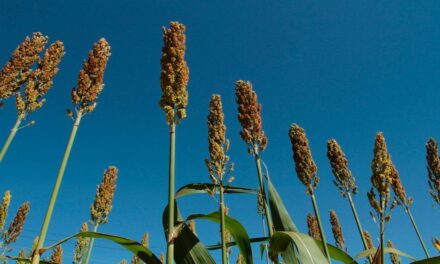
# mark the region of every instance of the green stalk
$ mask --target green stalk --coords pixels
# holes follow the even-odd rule
[[[222,262],[223,264],[227,264],[227,256],[226,237],[225,217],[224,192],[223,184],[221,181],[219,190],[220,196],[220,222],[221,234],[222,254]]]
[[[169,161],[169,179],[168,208],[168,232],[167,255],[167,264],[173,264],[174,262],[174,210],[175,204],[174,206],[175,195],[174,197],[175,189],[175,158],[175,133],[176,125],[174,121],[170,126],[170,138]]]
[[[347,192],[347,196],[356,222],[362,241],[363,245],[365,250],[368,250],[368,246],[364,235],[363,231],[358,215],[353,201],[350,192]],[[368,259],[369,263],[372,263],[372,257],[368,255]]]
[[[94,240],[96,240],[92,237],[90,240],[89,246],[87,251],[87,255],[85,260],[85,264],[88,264],[90,259],[93,246],[94,244]],[[96,224],[94,227],[93,232],[97,232],[98,226],[100,225]]]
[[[68,142],[63,158],[57,177],[46,213],[42,227],[40,233],[37,246],[32,260],[32,264],[38,264],[40,259],[39,249],[43,247],[48,228],[52,215],[55,204],[60,187],[64,174],[71,151],[78,128],[82,117],[82,112],[78,111]]]
[[[2,161],[9,147],[17,132],[21,123],[24,118],[24,115],[18,115],[17,119],[15,124],[11,130],[9,135],[0,153],[0,162]]]
[[[270,212],[268,206],[268,204],[266,198],[266,193],[263,180],[263,176],[261,164],[261,159],[259,155],[257,145],[254,145],[254,150],[253,148],[255,163],[257,168],[259,183],[261,192],[263,197],[265,214],[268,230],[269,236],[270,238],[273,234],[273,225]]]
[[[382,195],[383,194],[380,194],[380,198],[381,204],[382,212],[380,216],[380,251],[381,263],[385,263],[384,242],[384,225],[385,227],[384,213],[383,213],[385,209],[384,202]]]
[[[325,236],[321,221],[319,212],[315,197],[315,196],[312,192],[311,197],[313,206],[315,214],[317,220],[321,235],[323,248],[324,248],[324,252],[329,262],[330,264],[331,262],[331,260],[329,252],[327,245]]]
[[[415,231],[422,246],[425,254],[428,259],[430,256],[425,245],[420,233],[414,219],[410,210],[408,206],[406,208],[405,206],[405,211],[408,215]]]

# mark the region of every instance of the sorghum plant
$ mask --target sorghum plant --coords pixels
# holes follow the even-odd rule
[[[326,239],[323,230],[318,208],[316,201],[315,195],[315,191],[319,182],[319,178],[317,174],[317,167],[312,157],[312,154],[309,145],[309,143],[304,130],[296,124],[292,124],[289,130],[289,136],[291,141],[293,153],[293,161],[294,159],[296,173],[299,179],[304,185],[306,188],[306,192],[311,198],[315,214],[318,224],[322,239],[322,243],[324,250],[324,252],[327,257],[329,262],[331,263],[330,256],[327,245]]]
[[[116,188],[116,180],[118,176],[118,170],[115,166],[111,166],[105,170],[102,180],[100,185],[98,185],[94,201],[91,207],[91,224],[93,227],[93,232],[97,232],[98,227],[103,224],[107,223],[109,214],[112,208],[113,199]],[[94,238],[91,238],[87,252],[87,255],[85,260],[85,264],[89,262],[94,243]]]
[[[76,243],[74,251],[73,259],[73,263],[76,264],[83,264],[87,251],[90,239],[91,238],[85,237],[77,237],[76,239]],[[80,232],[87,232],[88,230],[88,226],[87,222],[86,222],[82,224],[82,225]]]
[[[220,220],[221,241],[222,247],[222,263],[224,264],[228,263],[227,249],[226,245],[227,241],[227,231],[225,225],[226,207],[224,197],[224,189],[228,181],[227,177],[231,178],[231,174],[233,170],[233,163],[228,166],[229,160],[229,156],[225,155],[229,148],[229,141],[226,137],[226,127],[224,124],[224,117],[220,95],[213,95],[209,104],[208,125],[208,134],[209,156],[205,161],[212,183],[219,187],[220,201],[219,210],[221,219]]]
[[[3,248],[1,256],[5,256],[3,255],[10,250],[10,244],[11,244],[17,241],[21,233],[30,208],[29,202],[24,202],[20,207],[13,220],[10,224],[8,229],[2,233],[2,246]]]
[[[312,215],[313,214],[309,212],[306,219],[308,228],[308,232],[309,236],[310,236],[317,240],[322,241],[322,238],[318,223],[316,217]]]
[[[399,173],[395,167],[396,166],[393,166],[392,171],[392,182],[391,186],[394,192],[396,201],[397,201],[399,205],[403,206],[405,211],[407,214],[416,233],[418,237],[420,243],[423,249],[425,254],[428,258],[430,257],[424,242],[420,233],[417,226],[413,216],[410,210],[410,206],[413,202],[413,198],[411,197],[407,197],[407,195],[404,187],[402,183],[400,178]]]
[[[19,81],[16,80],[9,84],[5,94],[15,93],[15,99],[17,111],[17,119],[0,153],[0,161],[2,161],[11,143],[19,129],[35,124],[33,120],[26,125],[20,127],[21,123],[31,113],[42,107],[45,102],[44,96],[52,86],[53,82],[52,80],[59,70],[58,66],[64,54],[64,47],[62,42],[56,41],[49,46],[42,59],[39,58],[39,54],[47,42],[48,39],[37,32],[29,43],[33,43],[33,47],[24,48],[25,50],[29,49],[31,50],[29,59],[33,63],[28,62],[24,62],[23,71],[27,72],[25,80]],[[24,95],[19,91],[20,87],[25,84]],[[34,62],[33,59],[38,63],[35,69],[30,68]],[[21,75],[16,72],[11,75]],[[21,56],[26,56],[26,54],[21,54]],[[23,77],[19,77],[21,80]],[[13,63],[17,64],[18,62]]]
[[[144,247],[149,248],[149,233],[147,232],[145,232],[142,238],[141,243]],[[131,260],[131,264],[143,264],[145,263],[136,256],[133,256]]]
[[[400,264],[401,262],[401,260],[399,256],[395,253],[390,253],[390,259],[392,264]],[[387,243],[387,247],[390,248],[395,248],[392,242],[392,241],[389,240]]]
[[[39,263],[40,256],[39,249],[43,247],[49,225],[54,207],[64,174],[71,151],[81,119],[85,114],[90,113],[95,109],[98,96],[103,89],[104,85],[103,81],[105,69],[110,55],[110,46],[104,38],[102,38],[97,42],[95,43],[92,49],[89,53],[88,60],[83,62],[83,69],[80,70],[77,87],[73,88],[71,94],[75,112],[74,123],[72,129],[63,158],[53,189],[42,227],[41,229],[36,251],[33,258],[32,263],[35,264]]]
[[[268,141],[262,127],[262,121],[261,112],[262,106],[258,101],[257,94],[253,89],[252,84],[248,81],[240,80],[236,82],[236,100],[238,107],[238,121],[240,122],[242,130],[240,132],[240,136],[247,145],[249,154],[253,155],[257,170],[260,194],[269,235],[272,236],[273,232],[273,226],[269,209],[265,187],[263,179],[263,175],[261,163],[261,154],[266,148]]]
[[[354,176],[348,166],[348,161],[344,153],[339,145],[336,140],[332,139],[327,141],[327,156],[329,160],[335,180],[332,181],[339,190],[342,197],[347,198],[357,225],[358,230],[365,250],[368,249],[366,241],[363,232],[362,226],[358,216],[357,212],[352,196],[356,194],[358,190],[356,185]],[[368,259],[371,264],[372,260],[370,255]]]
[[[163,28],[163,44],[161,63],[160,85],[163,93],[159,103],[165,113],[167,123],[169,127],[170,146],[169,155],[169,181],[168,204],[167,256],[167,264],[172,264],[174,261],[174,209],[175,175],[175,141],[176,125],[186,117],[186,108],[188,101],[188,93],[186,88],[189,78],[189,69],[185,60],[185,55],[186,47],[185,43],[186,39],[185,33],[185,26],[177,22],[170,22],[170,29]]]
[[[371,179],[372,187],[367,194],[367,196],[371,206],[378,216],[380,228],[380,253],[381,263],[385,263],[384,254],[384,236],[385,224],[391,219],[391,211],[397,203],[397,200],[391,197],[390,192],[390,187],[393,182],[393,172],[394,166],[392,163],[391,158],[388,152],[383,133],[379,132],[376,135],[374,149],[374,157],[371,164],[372,174]]]
[[[438,146],[435,140],[432,138],[427,141],[426,147],[426,156],[427,162],[428,178],[428,182],[430,190],[430,194],[433,198],[436,203],[440,205],[440,158],[438,152]]]
[[[347,251],[347,247],[346,246],[344,237],[340,223],[338,218],[334,210],[330,210],[330,222],[332,227],[332,231],[335,241],[336,246],[342,250],[345,251]]]

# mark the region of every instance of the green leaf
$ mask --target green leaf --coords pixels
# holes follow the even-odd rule
[[[440,263],[440,256],[436,256],[438,257],[434,257],[420,260],[410,263],[413,264],[436,264]]]
[[[200,241],[196,235],[191,231],[187,224],[183,221],[178,209],[177,203],[175,200],[175,207],[174,211],[175,221],[175,230],[178,230],[177,235],[174,240],[174,257],[176,264],[215,264],[214,260],[205,247]],[[165,232],[168,228],[168,206],[164,209],[163,218],[163,225]]]
[[[215,185],[211,183],[194,183],[183,186],[176,193],[175,198],[179,198],[187,195],[194,194],[219,193],[218,192],[219,190],[218,185]],[[232,186],[224,186],[224,191],[225,193],[234,194],[257,194],[257,190],[256,189],[240,187]]]
[[[242,256],[247,264],[252,264],[253,262],[252,255],[252,251],[249,237],[245,229],[240,222],[233,218],[225,215],[225,226],[228,231],[234,239],[239,249]],[[188,216],[187,220],[199,219],[203,219],[212,221],[218,223],[220,222],[220,216],[219,212],[213,212],[208,214],[195,214]]]
[[[99,239],[103,239],[112,241],[120,245],[131,252],[147,264],[161,264],[161,262],[150,250],[146,248],[141,244],[133,240],[118,236],[107,234],[95,232],[81,232],[74,235],[67,237],[52,245],[42,248],[43,252],[68,241],[69,240],[76,237],[89,237]]]
[[[270,252],[273,254],[278,254],[284,252],[292,242],[293,242],[296,247],[301,263],[318,264],[329,263],[326,257],[323,253],[319,246],[320,242],[317,241],[308,235],[296,232],[280,231],[276,231],[273,235],[270,241]]]
[[[276,189],[268,178],[268,193],[269,199],[270,211],[272,218],[274,229],[277,231],[289,231],[298,232],[297,228],[290,216],[281,198]],[[285,251],[283,251],[281,255],[285,263],[300,264],[294,244],[290,244]]]
[[[384,247],[384,252],[389,254],[392,253],[408,258],[412,260],[416,260],[415,258],[410,255],[395,248]],[[371,256],[375,254],[377,250],[376,248],[372,248],[361,252],[357,255],[356,254],[355,259],[365,258],[366,257]]]
[[[270,240],[269,239],[269,237],[258,237],[256,238],[251,238],[250,240],[251,244],[254,243],[266,241]],[[221,249],[222,245],[220,243],[218,244],[206,246],[207,249],[210,250],[216,250]],[[226,243],[227,247],[229,247],[237,245],[238,244],[234,241]]]
[[[337,260],[345,264],[357,263],[354,258],[353,258],[344,251],[339,248],[327,243],[327,246],[329,250],[330,257],[335,260]],[[316,244],[323,250],[323,246],[321,241],[315,240]]]

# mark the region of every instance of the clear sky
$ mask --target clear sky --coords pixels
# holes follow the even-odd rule
[[[228,136],[231,141],[230,158],[236,165],[236,185],[257,187],[256,172],[253,161],[240,137],[234,94],[234,82],[239,79],[251,80],[263,106],[263,125],[270,141],[263,157],[269,167],[272,179],[300,230],[306,232],[305,214],[312,210],[311,203],[295,174],[287,131],[291,123],[296,122],[306,129],[321,180],[316,193],[329,242],[333,242],[327,212],[333,207],[339,215],[351,256],[361,251],[361,243],[348,205],[331,182],[333,178],[326,156],[326,140],[335,137],[346,152],[360,191],[355,198],[363,225],[377,241],[378,229],[369,216],[370,208],[365,194],[371,186],[369,178],[374,136],[377,131],[383,131],[391,154],[409,194],[414,197],[413,213],[431,253],[436,254],[429,240],[440,233],[431,227],[440,214],[428,193],[424,144],[431,135],[440,140],[439,106],[440,64],[439,1],[387,1],[383,3],[367,1],[219,1],[22,1],[0,1],[0,64],[5,63],[13,50],[25,36],[37,31],[64,42],[66,53],[45,106],[29,117],[37,122],[35,126],[20,131],[0,167],[1,192],[7,189],[12,191],[11,216],[23,201],[30,200],[31,211],[22,236],[15,246],[28,248],[39,231],[72,124],[66,115],[66,108],[71,107],[70,93],[87,52],[100,37],[105,37],[113,48],[105,78],[106,85],[95,111],[83,119],[69,162],[46,242],[52,242],[78,231],[82,223],[89,219],[89,208],[105,168],[115,164],[120,170],[114,205],[107,224],[100,231],[140,240],[144,231],[150,232],[150,248],[158,255],[166,248],[161,222],[161,216],[167,197],[168,128],[158,102],[161,94],[159,80],[162,34],[161,28],[176,20],[187,25],[187,58],[190,69],[188,116],[177,129],[177,187],[193,182],[209,182],[203,159],[208,156],[206,119],[211,93],[222,94]],[[416,257],[423,257],[423,252],[404,212],[397,208],[386,231],[386,238],[393,240],[398,248]],[[256,201],[252,196],[227,196],[231,214],[243,223],[252,237],[261,236],[261,223],[256,213]],[[115,244],[97,241],[92,263],[116,263],[123,258],[130,259],[131,255]],[[204,195],[178,201],[184,215],[212,212],[218,208],[215,201]],[[0,141],[5,140],[15,119],[15,109],[11,100],[1,111]],[[218,225],[199,222],[198,233],[205,244],[217,243]],[[73,242],[65,245],[65,262],[71,262]],[[253,257],[259,262],[259,250],[256,246]]]

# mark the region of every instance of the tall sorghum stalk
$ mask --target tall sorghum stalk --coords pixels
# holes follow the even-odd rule
[[[392,182],[391,186],[394,192],[396,200],[397,200],[398,204],[399,205],[403,206],[405,211],[408,216],[411,223],[418,237],[420,243],[422,247],[427,258],[431,257],[430,256],[423,240],[410,209],[411,204],[413,203],[413,198],[411,197],[407,197],[405,189],[402,183],[398,172],[396,168],[393,165],[392,172]]]
[[[269,209],[268,202],[263,177],[260,153],[264,151],[267,145],[268,140],[262,128],[262,121],[261,112],[262,106],[259,104],[256,92],[253,91],[252,84],[248,81],[240,80],[236,82],[236,100],[238,107],[238,119],[241,125],[242,129],[240,132],[240,136],[247,145],[249,154],[253,155],[257,170],[259,185],[259,187],[262,197],[264,209],[264,215],[266,219],[269,236],[271,237],[273,233],[273,226]]]
[[[384,137],[382,133],[378,132],[375,139],[374,152],[374,157],[371,164],[372,173],[371,180],[373,186],[367,194],[368,199],[372,208],[376,211],[379,220],[380,228],[380,255],[381,263],[385,263],[384,254],[385,256],[384,247],[384,236],[385,224],[391,219],[391,211],[398,202],[395,198],[391,199],[390,192],[390,186],[393,181],[392,177],[394,166],[388,153]]]
[[[33,41],[28,42],[25,46],[33,43],[34,47],[28,47],[24,50],[31,49],[33,52],[31,60],[35,58],[37,65],[35,69],[26,68],[30,63],[22,70],[26,72],[26,78],[20,82],[16,81],[9,84],[10,88],[6,88],[6,94],[10,94],[11,91],[14,91],[17,111],[17,119],[0,153],[0,162],[2,161],[11,143],[19,129],[35,124],[33,120],[27,124],[21,127],[20,126],[22,122],[29,114],[42,107],[45,101],[44,96],[49,90],[53,84],[52,80],[59,70],[58,66],[64,53],[64,47],[62,42],[57,41],[50,45],[46,51],[42,59],[39,58],[39,54],[47,42],[48,38],[34,33]],[[25,83],[24,95],[23,97],[19,90]],[[25,57],[25,54],[18,54],[17,56]]]
[[[346,252],[347,250],[344,237],[340,223],[338,218],[334,210],[330,210],[330,222],[332,227],[332,231],[335,241],[336,246],[342,250]]]
[[[295,168],[297,175],[301,182],[305,185],[306,189],[306,193],[311,197],[313,207],[318,224],[322,239],[322,244],[324,252],[330,264],[331,262],[330,256],[325,236],[323,229],[321,220],[316,200],[314,193],[316,189],[319,182],[319,178],[317,174],[317,167],[314,162],[312,156],[311,149],[310,151],[309,143],[304,130],[296,124],[292,124],[289,130],[289,136],[291,141],[293,153],[293,157],[295,164]]]
[[[98,185],[94,201],[91,207],[91,224],[93,227],[93,232],[97,232],[98,226],[105,224],[108,220],[108,216],[112,208],[113,199],[116,188],[116,180],[118,176],[118,170],[115,166],[111,166],[105,170],[102,180],[100,185]],[[85,264],[88,264],[90,259],[94,243],[94,238],[91,238],[89,244],[85,261]]]
[[[426,147],[426,156],[427,162],[428,178],[428,182],[430,190],[430,194],[438,205],[440,205],[440,158],[438,152],[438,146],[435,140],[432,138],[427,141]]]
[[[355,183],[355,179],[350,170],[348,166],[348,161],[346,157],[338,143],[333,138],[327,142],[327,156],[330,162],[333,174],[336,180],[332,181],[339,190],[342,197],[347,198],[357,225],[358,230],[365,250],[367,250],[367,244],[364,235],[363,231],[352,196],[357,194],[358,189]],[[372,258],[370,255],[367,260],[372,264]]]
[[[145,248],[149,248],[149,233],[147,232],[145,232],[142,238],[141,243]],[[133,256],[131,260],[131,264],[143,264],[145,263],[136,256]]]
[[[101,38],[98,42],[94,44],[93,48],[89,53],[88,60],[83,63],[83,68],[79,74],[77,87],[72,90],[71,94],[76,114],[74,123],[63,158],[53,189],[43,224],[41,229],[36,251],[33,258],[32,263],[35,264],[39,263],[40,257],[39,249],[43,247],[49,225],[54,207],[64,174],[76,134],[82,117],[86,114],[92,112],[96,106],[96,99],[104,87],[103,79],[105,70],[110,55],[110,46],[104,38]]]
[[[90,239],[91,238],[85,237],[77,237],[76,239],[76,243],[74,251],[73,262],[75,264],[83,264],[84,262],[85,255],[86,255]],[[87,232],[88,230],[88,226],[87,222],[82,224],[82,228],[81,226],[80,232]]]
[[[224,117],[220,95],[213,95],[210,101],[208,119],[207,123],[208,127],[208,134],[209,156],[205,161],[209,174],[211,180],[214,185],[218,186],[220,195],[220,203],[219,210],[221,219],[220,220],[220,227],[222,250],[222,263],[224,264],[228,263],[227,249],[226,245],[227,241],[227,231],[225,225],[226,207],[224,199],[224,188],[228,181],[227,177],[233,180],[233,176],[229,175],[233,172],[233,164],[228,166],[229,158],[226,154],[229,148],[229,141],[226,137],[226,127],[224,124]]]
[[[170,29],[163,27],[163,40],[164,44],[162,50],[160,83],[162,91],[162,95],[159,104],[165,113],[167,123],[169,127],[170,144],[169,157],[169,180],[168,203],[168,219],[167,242],[167,264],[172,264],[174,261],[174,212],[175,158],[175,135],[176,125],[186,117],[186,108],[188,100],[188,94],[186,88],[189,77],[189,70],[185,58],[185,52],[186,48],[185,44],[186,38],[185,33],[185,26],[177,22],[170,22]]]

